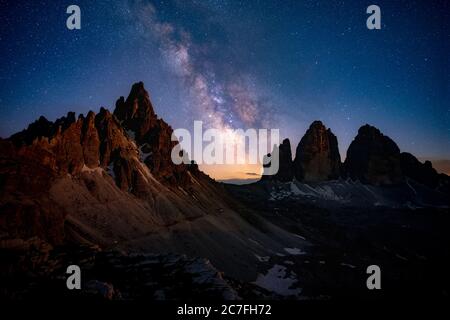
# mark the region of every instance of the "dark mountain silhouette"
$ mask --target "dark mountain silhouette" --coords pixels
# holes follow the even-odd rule
[[[378,129],[369,125],[364,125],[358,131],[358,133],[350,145],[347,151],[347,156],[344,165],[346,174],[353,179],[358,179],[363,182],[378,185],[394,184],[402,182],[403,174],[400,159],[400,150],[394,141],[381,133]]]
[[[432,166],[430,161],[421,162],[410,153],[401,153],[399,148],[392,139],[382,134],[379,129],[367,124],[360,128],[357,135],[348,148],[346,160],[341,163],[336,136],[319,121],[314,121],[302,138],[296,149],[296,156],[292,161],[289,140],[285,139],[282,144],[273,151],[280,154],[280,164],[279,173],[270,177],[270,179],[282,182],[292,181],[295,177],[298,182],[324,182],[339,179],[349,178],[367,184],[378,186],[399,185],[410,179],[437,191],[450,192],[450,179],[447,175],[438,173]],[[267,180],[267,176],[262,179]]]
[[[289,139],[284,139],[282,143],[278,146],[275,145],[273,150],[271,154],[278,157],[279,161],[279,165],[278,170],[275,175],[263,175],[261,179],[268,179],[280,181],[284,182],[291,181],[294,176],[294,169],[292,161],[291,145]],[[270,167],[271,163],[270,162],[262,166],[266,168]]]

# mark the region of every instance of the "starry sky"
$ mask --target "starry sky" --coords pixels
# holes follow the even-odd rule
[[[290,1],[188,0],[48,1],[0,1],[0,38],[1,48],[0,71],[0,136],[4,138],[22,129],[42,114],[52,121],[70,111],[84,113],[104,106],[112,110],[117,97],[128,95],[132,82],[143,81],[149,93],[157,114],[174,128],[192,128],[194,120],[203,120],[207,128],[280,128],[281,138],[289,137],[294,148],[312,121],[320,120],[336,134],[343,160],[348,146],[362,124],[368,123],[377,127],[396,141],[402,151],[408,151],[419,157],[439,160],[450,159],[450,58],[450,3],[444,0],[428,1],[399,0],[383,1]],[[373,3],[381,7],[382,30],[368,30],[366,26],[366,8]],[[67,30],[66,25],[66,7],[76,3],[81,9],[81,30]],[[211,176],[226,179],[254,173],[231,168],[221,169],[209,169]]]

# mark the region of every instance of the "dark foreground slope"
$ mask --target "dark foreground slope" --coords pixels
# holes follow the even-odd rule
[[[344,163],[340,161],[337,143],[333,133],[317,120],[310,127],[296,149],[296,156],[292,161],[289,140],[285,140],[280,148],[280,169],[277,175],[263,178],[260,182],[247,185],[226,187],[232,194],[247,207],[257,211],[265,219],[311,243],[311,247],[305,251],[281,261],[276,256],[266,260],[269,268],[274,262],[295,273],[301,281],[304,296],[330,296],[336,298],[350,297],[354,298],[419,299],[448,298],[450,279],[446,271],[449,267],[450,223],[450,195],[449,190],[450,178],[435,171],[429,161],[422,163],[409,153],[402,153],[394,141],[380,132],[377,128],[367,125],[362,126],[349,148]],[[382,290],[373,292],[366,288],[366,270],[369,265],[379,265],[382,275]]]
[[[324,297],[361,299],[448,299],[450,280],[447,270],[450,266],[450,254],[448,249],[450,245],[450,217],[448,207],[448,198],[424,186],[412,181],[405,184],[387,187],[377,187],[347,180],[336,180],[317,183],[266,181],[240,186],[228,184],[227,189],[247,207],[259,212],[261,217],[311,243],[311,247],[292,256],[269,256],[265,262],[268,268],[278,265],[296,274],[301,284],[303,296],[317,298]],[[379,265],[382,273],[382,290],[376,292],[367,290],[366,283],[367,275],[366,270],[369,265]]]

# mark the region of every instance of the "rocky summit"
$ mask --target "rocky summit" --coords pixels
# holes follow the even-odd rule
[[[274,146],[273,152],[269,155],[278,156],[279,162],[278,170],[275,174],[271,175],[263,175],[262,179],[267,179],[281,181],[283,182],[292,181],[294,175],[294,171],[292,159],[291,145],[289,139],[284,139],[282,143],[278,146]],[[270,167],[271,163],[270,161],[268,164],[263,167],[267,168]]]
[[[337,137],[319,121],[314,121],[304,135],[297,147],[294,163],[295,176],[298,181],[307,181],[305,182],[316,181],[333,180],[340,176],[341,161],[338,146]]]
[[[390,138],[382,134],[379,129],[367,124],[359,129],[357,135],[350,145],[348,150],[346,159],[344,163],[344,176],[366,183],[374,185],[393,185],[402,183],[410,179],[420,183],[432,189],[449,192],[449,178],[444,174],[438,174],[429,161],[422,163],[415,157],[411,154],[405,152],[401,153],[399,148],[395,142]]]
[[[344,164],[346,173],[351,179],[358,179],[364,182],[376,185],[401,183],[402,179],[402,173],[400,159],[400,150],[394,141],[381,133],[379,129],[369,125],[364,125],[358,131],[357,135],[350,145],[348,150],[346,159]]]
[[[360,128],[357,135],[348,148],[345,163],[341,162],[337,139],[330,129],[326,128],[321,121],[314,121],[304,135],[296,149],[295,159],[292,160],[290,141],[286,138],[279,146],[275,146],[272,153],[279,156],[279,169],[277,174],[264,176],[262,180],[273,180],[283,182],[296,181],[306,183],[313,183],[324,182],[339,179],[350,179],[375,186],[398,185],[412,180],[432,189],[448,193],[450,189],[450,180],[447,175],[437,173],[430,161],[422,163],[410,153],[402,152],[394,141],[376,128],[367,124]]]
[[[172,128],[156,115],[144,86],[142,82],[134,84],[127,99],[119,98],[114,114],[102,107],[96,115],[92,110],[85,116],[71,112],[53,122],[41,117],[26,129],[8,138],[0,140],[0,172],[2,192],[0,198],[2,238],[25,238],[37,236],[53,243],[62,243],[67,234],[90,241],[110,242],[112,230],[102,235],[97,228],[98,220],[95,216],[108,213],[110,222],[116,226],[116,236],[137,230],[128,223],[122,225],[114,223],[114,211],[118,220],[130,220],[130,215],[120,214],[130,210],[134,212],[137,226],[142,226],[141,231],[148,230],[147,223],[153,226],[169,224],[191,217],[200,216],[206,213],[197,204],[181,199],[194,197],[199,202],[207,198],[205,193],[200,191],[203,184],[209,188],[218,188],[214,181],[198,170],[196,165],[174,165],[170,158],[171,148],[179,142],[171,140]],[[148,211],[169,213],[150,217],[143,213]]]
[[[142,159],[156,177],[173,184],[181,183],[185,185],[188,181],[187,168],[185,165],[174,165],[171,159],[171,152],[173,148],[178,142],[171,140],[173,129],[163,120],[158,118],[154,111],[152,104],[142,82],[134,84],[126,100],[122,96],[117,100],[114,114],[128,134],[138,144],[140,153],[144,158]]]
[[[339,178],[341,170],[341,163],[337,140],[336,136],[319,121],[314,121],[301,140],[296,149],[295,160],[292,159],[292,153],[289,139],[284,139],[280,145],[274,147],[272,154],[279,157],[279,169],[277,173],[271,176],[263,176],[263,179],[275,180],[284,182],[291,181],[295,178],[297,181],[312,182],[325,181]]]

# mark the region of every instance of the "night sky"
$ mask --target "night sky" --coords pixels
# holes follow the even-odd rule
[[[374,125],[397,142],[401,150],[432,159],[450,159],[450,94],[449,85],[450,1],[286,1],[225,1],[213,0],[191,1],[73,1],[20,1],[16,4],[1,1],[0,119],[0,137],[7,137],[43,115],[52,121],[72,110],[81,114],[104,106],[112,110],[117,97],[128,95],[132,82],[143,81],[149,93],[157,114],[174,128],[192,128],[192,120],[204,120],[207,127],[226,128],[280,128],[281,137],[289,137],[294,148],[312,121],[321,120],[337,135],[342,158],[360,126],[366,123]],[[382,30],[368,30],[366,26],[366,7],[374,3],[381,7]],[[66,29],[66,9],[71,3],[81,7],[81,30]]]

